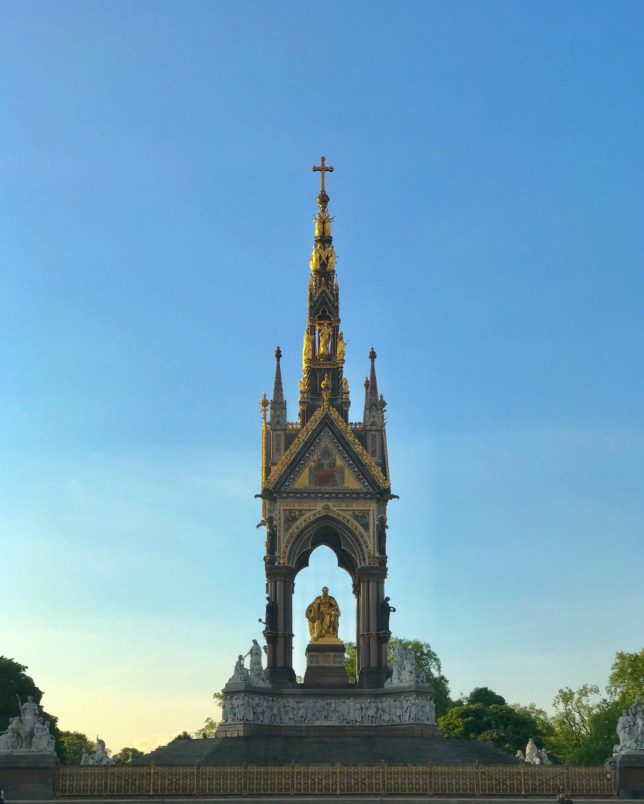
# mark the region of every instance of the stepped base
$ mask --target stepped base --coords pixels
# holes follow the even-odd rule
[[[218,766],[249,764],[264,765],[283,765],[291,763],[317,763],[366,764],[382,762],[393,764],[416,765],[430,763],[441,765],[457,765],[478,763],[488,765],[516,765],[516,759],[510,754],[487,744],[472,741],[442,738],[437,731],[430,736],[388,735],[360,735],[328,736],[322,728],[310,728],[308,736],[288,736],[273,734],[269,736],[240,736],[235,739],[224,737],[194,740],[176,740],[136,761],[137,765],[179,766],[183,765]]]

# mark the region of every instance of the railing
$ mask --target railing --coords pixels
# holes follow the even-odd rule
[[[602,767],[551,766],[547,767],[470,765],[466,766],[441,766],[433,765],[411,766],[381,764],[374,765],[331,765],[293,764],[281,766],[261,766],[251,765],[215,767],[155,766],[59,767],[56,772],[55,792],[58,797],[167,796],[328,795],[401,795],[530,796],[553,797],[563,788],[569,796],[616,796],[616,777],[613,769]]]

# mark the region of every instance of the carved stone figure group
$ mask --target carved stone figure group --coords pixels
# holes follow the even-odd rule
[[[106,749],[105,741],[97,737],[97,747],[95,752],[89,753],[83,748],[80,764],[83,766],[107,765],[114,764],[114,760],[110,758]]]
[[[251,647],[246,655],[239,655],[235,665],[233,673],[227,682],[227,686],[258,687],[266,687],[267,683],[264,677],[264,671],[262,663],[262,649],[257,640],[253,639]],[[250,668],[245,668],[244,661],[246,657],[250,657]]]
[[[0,752],[7,753],[27,752],[40,753],[53,753],[55,745],[54,737],[49,732],[50,725],[48,721],[43,721],[39,709],[32,696],[28,696],[27,701],[21,704],[19,700],[20,715],[10,719],[7,730],[0,735]]]
[[[417,668],[415,656],[412,648],[406,647],[399,643],[397,643],[394,648],[392,675],[390,679],[386,682],[386,686],[406,686],[410,685],[423,686],[427,686],[426,680]]]
[[[382,696],[312,697],[299,696],[292,697],[255,694],[241,691],[236,693],[224,693],[223,721],[227,723],[253,723],[283,725],[385,725],[418,723],[435,724],[435,711],[433,702],[427,695],[407,694],[398,694]]]
[[[635,751],[644,751],[644,711],[640,697],[638,695],[635,701],[628,710],[624,710],[618,721],[616,730],[620,742],[613,747],[613,754]]]
[[[525,750],[525,754],[518,749],[514,757],[526,763],[536,765],[552,765],[545,748],[538,749],[532,737],[530,737]]]

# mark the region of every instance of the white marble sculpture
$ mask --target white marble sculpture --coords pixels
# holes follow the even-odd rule
[[[268,686],[264,676],[264,671],[262,663],[262,649],[257,640],[253,639],[251,647],[249,651],[246,655],[250,657],[249,679],[252,686]]]
[[[229,679],[226,686],[237,688],[241,687],[245,688],[252,687],[267,687],[269,685],[264,676],[264,670],[262,664],[262,648],[255,639],[248,652],[245,656],[239,655],[234,668],[233,674]],[[250,658],[250,670],[244,666],[244,659],[249,656]]]
[[[244,665],[244,657],[240,654],[235,664],[232,676],[228,679],[227,685],[245,685],[250,683],[250,674],[248,670]]]
[[[107,765],[114,764],[114,760],[110,758],[106,749],[105,741],[97,737],[97,747],[95,752],[89,754],[84,748],[82,752],[80,764],[84,766],[87,765],[91,766],[102,765]]]
[[[539,751],[532,737],[530,737],[526,747],[524,761],[529,764],[540,765],[551,765],[552,763],[548,757],[547,751],[543,748]],[[518,750],[515,756],[518,758],[523,755]]]
[[[393,661],[392,676],[385,684],[391,686],[396,686],[402,684],[401,675],[405,657],[405,648],[399,643],[395,645],[393,652]]]
[[[618,721],[616,729],[619,741],[613,748],[613,753],[618,754],[637,751],[644,751],[644,711],[640,697],[638,696],[628,710],[624,710]]]
[[[38,706],[31,695],[23,704],[19,700],[20,715],[10,719],[7,730],[0,735],[0,753],[44,753],[49,754],[54,753],[55,741],[49,732],[49,721],[43,721]]]
[[[256,723],[270,725],[292,725],[299,726],[322,725],[358,725],[435,724],[435,709],[433,701],[426,693],[405,692],[383,695],[333,697],[329,696],[279,696],[246,690],[224,692],[223,723]]]
[[[414,650],[410,647],[405,647],[399,643],[394,646],[392,675],[387,681],[385,686],[427,686],[426,680],[418,670]]]

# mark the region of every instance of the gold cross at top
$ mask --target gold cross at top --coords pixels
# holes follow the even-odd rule
[[[325,172],[333,172],[334,168],[331,166],[326,166],[325,161],[325,157],[321,155],[321,164],[318,166],[313,166],[312,169],[315,172],[321,172],[321,193],[325,193]]]

